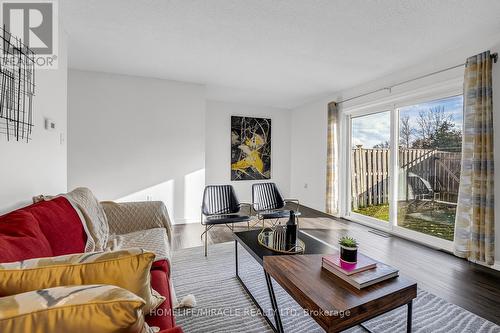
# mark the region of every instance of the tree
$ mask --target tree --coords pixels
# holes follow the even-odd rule
[[[378,147],[378,149],[383,148],[381,149],[390,148],[390,144],[389,141],[385,141],[385,142],[380,143],[373,146],[373,148],[377,149]]]
[[[440,125],[437,129],[433,137],[432,143],[434,148],[439,148],[442,150],[446,150],[450,149],[454,150],[457,149],[461,149],[460,144],[462,140],[462,135],[461,131],[454,128],[454,124],[449,122],[445,122]]]
[[[417,120],[417,127],[416,132],[418,135],[417,139],[412,142],[411,147],[414,148],[439,149],[448,148],[458,148],[457,146],[461,141],[462,134],[460,130],[455,128],[455,124],[451,113],[446,112],[444,106],[438,106],[424,111],[420,111]]]
[[[411,139],[415,131],[411,126],[410,122],[410,118],[409,115],[403,115],[405,116],[401,117],[400,124],[400,146],[404,147],[405,148],[409,148],[411,143]]]

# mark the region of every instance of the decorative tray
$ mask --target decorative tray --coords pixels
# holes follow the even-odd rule
[[[276,252],[290,254],[294,254],[303,253],[305,250],[305,243],[301,239],[297,238],[296,245],[290,248],[291,249],[286,249],[285,243],[283,237],[279,237],[273,229],[265,228],[258,235],[258,241],[260,245],[268,249]]]

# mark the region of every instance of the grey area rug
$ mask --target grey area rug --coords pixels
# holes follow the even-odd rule
[[[190,293],[195,295],[197,302],[196,308],[188,309],[179,309],[175,312],[177,324],[187,333],[230,332],[273,332],[235,276],[234,242],[210,245],[208,258],[204,257],[202,247],[184,249],[174,252],[172,263],[173,269],[172,274],[175,290],[179,298]],[[443,300],[434,295],[419,289],[413,308],[413,332],[423,333],[432,332],[477,332],[500,333],[500,327],[464,309]],[[310,317],[301,308],[278,284],[274,282],[275,292],[277,297],[285,332],[324,332],[320,326]],[[240,275],[266,312],[272,310],[262,268],[243,248],[238,247]],[[406,305],[364,323],[364,326],[372,332],[406,332]],[[344,331],[350,333],[367,332],[360,326]]]

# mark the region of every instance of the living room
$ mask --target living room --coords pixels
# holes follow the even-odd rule
[[[500,2],[492,0],[426,1],[190,1],[46,0],[37,2],[2,1],[3,51],[0,117],[0,332],[402,332],[500,332],[500,225],[494,213],[500,191],[500,174],[495,175],[493,165],[500,163],[499,123],[496,109],[500,102]],[[372,273],[366,286],[355,277]]]

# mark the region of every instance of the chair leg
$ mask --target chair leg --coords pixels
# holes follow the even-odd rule
[[[207,257],[207,248],[208,232],[208,225],[205,225],[205,243],[204,247],[205,253],[205,257]]]
[[[208,225],[205,224],[205,231],[203,232],[202,233],[200,237],[200,240],[203,241],[203,237],[207,232],[209,230]]]
[[[200,222],[203,226],[203,213],[201,213],[200,216]],[[203,240],[203,236],[206,231],[202,233],[200,237],[201,242]]]

